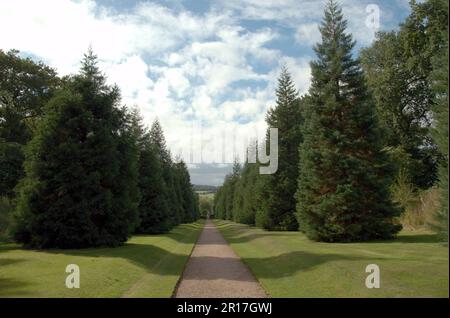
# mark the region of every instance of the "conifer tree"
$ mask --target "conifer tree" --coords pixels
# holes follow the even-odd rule
[[[390,200],[389,186],[391,185],[393,173],[388,156],[383,152],[381,131],[378,124],[372,99],[366,86],[366,80],[358,60],[353,58],[352,53],[355,43],[346,31],[347,23],[344,19],[341,10],[334,1],[329,1],[325,10],[325,16],[320,29],[322,41],[314,47],[318,59],[311,63],[312,79],[310,103],[303,131],[304,141],[300,147],[300,161],[297,197],[298,203],[297,207],[300,229],[313,239],[323,241],[354,241],[378,238],[390,238],[400,230],[401,226],[394,224],[393,218],[399,215],[400,211]]]
[[[268,176],[267,181],[266,195],[263,197],[261,213],[265,214],[263,227],[270,230],[298,230],[298,225],[295,216],[296,207],[295,194],[297,187],[299,154],[298,148],[302,139],[300,128],[302,121],[301,107],[297,91],[289,73],[286,67],[283,67],[278,82],[278,86],[276,90],[277,99],[275,108],[269,110],[266,119],[267,125],[272,128],[278,128],[278,170],[272,175]]]
[[[260,209],[262,199],[259,195],[260,191],[259,188],[261,183],[260,181],[259,168],[258,163],[250,163],[247,158],[241,172],[241,176],[235,188],[234,195],[234,221],[246,224],[254,225],[256,212]],[[251,154],[251,157],[257,158],[257,148],[258,144],[256,140],[251,142],[251,146],[247,150],[247,154]]]
[[[242,174],[241,177],[236,183],[233,190],[233,203],[232,219],[234,222],[238,222],[242,223],[241,219],[242,219],[243,212],[244,198],[243,192],[245,187],[245,179],[244,181]],[[247,165],[244,165],[244,170],[246,166]]]
[[[198,217],[198,203],[196,199],[194,190],[190,181],[190,176],[186,165],[183,160],[179,160],[176,164],[177,175],[179,182],[179,186],[181,195],[182,211],[183,211],[182,216],[181,222],[186,223],[195,221]]]
[[[97,67],[97,58],[90,49],[83,60],[80,74],[74,77],[46,106],[45,115],[40,123],[36,135],[26,147],[26,177],[21,183],[18,207],[18,225],[15,235],[17,240],[33,247],[42,248],[52,247],[61,248],[75,248],[104,245],[116,246],[127,240],[136,221],[135,198],[131,191],[135,191],[134,156],[133,146],[128,146],[127,124],[125,116],[118,106],[120,100],[118,88],[106,85],[106,80]]]
[[[115,196],[114,201],[115,201],[114,212],[119,214],[124,213],[124,220],[121,222],[128,222],[128,233],[133,233],[139,221],[139,213],[138,208],[141,197],[139,186],[139,177],[138,173],[139,161],[139,146],[137,142],[137,137],[136,132],[133,126],[133,113],[125,106],[113,109],[117,121],[114,125],[117,129],[113,130],[115,142],[117,158],[119,163],[119,168],[118,175],[113,186],[113,192]]]
[[[137,230],[138,233],[160,233],[168,231],[172,225],[170,218],[166,193],[164,192],[165,186],[162,174],[162,168],[161,163],[158,158],[156,149],[147,141],[141,151],[139,165],[139,183],[141,194],[141,200],[139,205],[140,217],[140,221]]]
[[[221,219],[225,219],[225,214],[226,216],[225,209],[225,193],[227,176],[226,178],[225,176],[225,180],[223,185],[219,187],[214,197],[214,213],[215,217]]]
[[[241,166],[237,158],[234,161],[232,168],[232,172],[230,173],[227,181],[228,183],[225,189],[225,220],[233,220],[234,210],[234,197],[236,186],[240,178],[241,170]]]
[[[235,195],[239,198],[235,204],[239,207],[235,214],[235,221],[238,222],[251,225],[255,224],[255,214],[259,207],[258,186],[258,179],[259,175],[258,171],[258,167],[256,163],[250,163],[246,162],[242,170],[242,175],[240,180],[237,186],[235,191]]]
[[[153,144],[156,148],[159,160],[161,161],[162,169],[162,173],[164,181],[164,185],[166,200],[169,209],[169,213],[172,226],[180,223],[181,205],[179,201],[179,197],[176,190],[176,181],[174,177],[174,164],[172,160],[170,152],[167,148],[165,139],[163,131],[158,119],[155,119],[151,127],[150,132],[150,139]]]
[[[138,184],[140,195],[140,199],[138,207],[139,215],[139,222],[134,232],[143,234],[160,233],[168,231],[171,226],[171,222],[169,218],[169,212],[164,190],[164,182],[162,174],[162,168],[161,163],[157,154],[157,149],[152,145],[148,131],[143,123],[143,119],[136,108],[132,113],[132,124],[138,149]]]

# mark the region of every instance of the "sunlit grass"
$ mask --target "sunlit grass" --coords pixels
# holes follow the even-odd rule
[[[401,232],[397,240],[360,243],[321,243],[308,240],[301,232],[269,232],[256,228],[230,222],[215,220],[216,224],[236,252],[250,268],[266,290],[273,297],[448,297],[448,248],[440,243],[436,235],[429,232]],[[381,285],[379,289],[368,289],[365,285],[365,280],[368,274],[364,271],[368,264],[378,264],[381,275]]]
[[[195,223],[179,225],[169,233],[158,235],[141,235],[132,237],[127,243],[120,247],[114,248],[95,248],[76,250],[27,250],[16,244],[0,244],[0,297],[170,297],[181,274],[204,222]],[[81,284],[79,289],[68,289],[65,285],[66,276],[65,269],[67,265],[73,263],[80,267]]]

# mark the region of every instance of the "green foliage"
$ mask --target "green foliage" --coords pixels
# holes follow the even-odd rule
[[[213,208],[215,217],[221,219],[231,219],[237,222],[246,224],[262,226],[258,221],[258,213],[262,216],[261,210],[262,201],[261,190],[267,179],[265,176],[259,174],[259,164],[246,161],[243,167],[235,160],[232,173],[228,174],[225,178],[224,184],[218,188],[217,192],[214,197]],[[256,149],[257,145],[256,140],[250,149]]]
[[[200,215],[202,218],[206,218],[212,214],[214,205],[213,199],[214,201],[214,197],[210,195],[199,195],[199,207]]]
[[[246,162],[243,167],[241,177],[238,183],[234,194],[235,198],[235,203],[234,205],[236,210],[234,214],[234,220],[241,223],[248,224],[255,224],[255,218],[256,210],[260,205],[257,199],[258,193],[257,187],[258,179],[258,168],[256,163],[250,163]]]
[[[10,118],[14,116],[16,120],[1,121],[0,130],[0,138],[4,138],[8,141],[24,144],[31,138],[31,133],[36,127],[37,119],[43,114],[44,106],[53,95],[60,83],[55,71],[41,62],[37,63],[28,58],[20,58],[18,50],[11,50],[7,52],[0,50],[0,100],[2,100],[2,108],[0,108],[0,118],[7,116]],[[13,102],[13,104],[8,103],[7,101]],[[21,124],[17,126],[19,120]]]
[[[166,190],[165,184],[162,175],[162,168],[161,163],[158,159],[156,150],[150,143],[146,143],[140,151],[139,170],[139,185],[141,193],[141,200],[139,205],[140,217],[140,223],[136,233],[156,233],[168,231],[171,227],[168,204],[164,190]]]
[[[449,136],[448,132],[449,126],[448,120],[449,116],[448,99],[448,35],[447,30],[442,30],[443,23],[448,23],[448,17],[444,12],[448,12],[448,2],[444,0],[440,1],[429,1],[422,5],[430,13],[437,5],[440,10],[440,23],[436,23],[436,19],[431,19],[429,23],[429,28],[437,33],[430,34],[431,42],[444,42],[432,59],[433,67],[433,71],[430,75],[430,80],[435,99],[435,103],[432,109],[435,122],[434,128],[432,131],[432,136],[443,156],[443,160],[441,160],[439,168],[439,190],[441,194],[441,205],[435,217],[434,227],[439,233],[442,239],[448,241],[448,163],[449,157],[448,148]]]
[[[437,168],[440,157],[439,151],[429,136],[429,132],[432,121],[431,111],[434,103],[434,96],[429,76],[433,68],[432,61],[434,56],[439,53],[446,40],[444,36],[447,32],[448,18],[447,14],[448,4],[446,0],[429,0],[419,4],[411,2],[412,13],[401,26],[399,31],[383,32],[379,33],[373,44],[361,52],[362,64],[367,72],[369,85],[373,90],[378,114],[385,129],[385,135],[388,145],[392,147],[402,147],[410,156],[409,174],[414,184],[418,187],[424,189],[434,185],[437,179]]]
[[[157,118],[153,123],[150,130],[150,140],[156,149],[158,158],[161,162],[162,168],[162,174],[164,181],[164,191],[169,211],[169,217],[171,221],[171,226],[181,223],[182,205],[180,195],[177,188],[178,186],[174,174],[174,164],[172,160],[170,152],[167,148],[163,130]]]
[[[139,217],[138,225],[135,230],[136,233],[160,233],[168,231],[171,227],[171,223],[169,217],[169,213],[167,201],[165,197],[165,186],[162,174],[162,164],[158,156],[157,148],[151,142],[149,133],[147,129],[143,124],[143,120],[137,109],[134,109],[131,114],[131,125],[134,136],[134,141],[138,150],[138,165],[137,163],[138,187],[140,196],[138,205]]]
[[[241,166],[239,162],[235,159],[232,169],[231,173],[225,176],[225,180],[223,185],[219,188],[215,196],[214,205],[215,216],[218,218],[230,220],[237,218],[237,216],[242,205],[242,198],[241,194],[236,192],[236,190],[239,186],[239,182],[241,177]]]
[[[138,114],[134,114],[134,124],[138,142],[140,155],[139,162],[139,185],[141,196],[139,207],[140,223],[136,230],[137,233],[161,233],[170,230],[173,226],[183,222],[192,222],[198,219],[199,215],[198,204],[197,199],[190,182],[190,177],[185,163],[181,160],[174,163],[166,146],[164,134],[161,126],[158,120],[155,120],[150,131],[143,127],[142,120]]]
[[[116,110],[119,116],[117,124],[118,128],[114,137],[116,142],[118,161],[119,161],[117,181],[114,183],[113,190],[117,204],[115,208],[119,212],[123,218],[122,222],[128,224],[127,232],[132,233],[135,229],[139,221],[139,215],[138,208],[140,200],[139,178],[138,171],[139,149],[136,140],[135,131],[133,125],[133,119],[126,106]]]
[[[6,142],[0,139],[0,196],[7,196],[13,199],[14,195],[14,189],[16,185],[23,176],[24,174],[22,166],[24,161],[23,146],[17,143]]]
[[[135,166],[136,154],[130,141],[130,133],[127,127],[127,118],[118,106],[119,96],[118,88],[105,85],[105,79],[98,70],[96,57],[90,50],[84,58],[80,74],[72,78],[68,84],[46,105],[45,116],[39,124],[36,134],[26,148],[26,176],[21,183],[17,209],[18,215],[18,225],[15,236],[18,241],[37,248],[55,247],[62,248],[76,248],[101,245],[116,246],[127,240],[136,222],[136,173],[132,170]]]
[[[392,184],[391,189],[392,197],[393,201],[399,204],[403,208],[403,212],[399,218],[399,222],[402,224],[403,228],[414,230],[424,229],[432,220],[433,216],[439,208],[439,191],[434,188],[423,190],[416,188],[414,184],[411,181],[407,170],[403,169],[398,173],[394,183]]]
[[[170,230],[173,226],[183,222],[193,222],[199,218],[198,200],[193,190],[186,164],[181,160],[175,163],[172,161],[170,153],[166,146],[164,134],[161,126],[158,120],[155,120],[149,132],[143,126],[140,118],[136,118],[135,120],[139,138],[140,149],[139,170],[139,184],[141,195],[141,200],[139,205],[140,215],[140,224],[136,231],[139,233],[161,233]]]
[[[190,176],[186,165],[183,160],[179,160],[175,165],[175,169],[176,177],[177,182],[180,193],[181,211],[181,222],[186,223],[193,222],[199,218],[199,209],[198,205],[197,196],[194,191],[192,185],[190,181]]]
[[[227,183],[224,182],[222,186],[218,188],[216,193],[214,197],[214,216],[217,218],[221,219],[225,219],[225,200],[226,200],[225,196]]]
[[[14,50],[6,52],[0,50],[0,195],[6,195],[10,198],[14,198],[14,188],[24,174],[23,167],[24,156],[22,146],[26,144],[31,138],[37,122],[43,113],[44,105],[53,95],[55,90],[59,84],[59,80],[54,70],[46,66],[42,62],[36,63],[28,58],[21,58],[18,51]]]
[[[14,224],[14,216],[13,218],[14,205],[12,201],[9,197],[5,196],[0,196],[0,242],[9,241],[12,239],[12,231]]]
[[[392,196],[394,201],[400,204],[404,208],[406,208],[414,202],[416,198],[416,190],[409,177],[408,173],[404,170],[400,170],[394,182],[391,187]]]
[[[399,215],[400,211],[390,200],[389,193],[393,173],[388,156],[383,150],[382,137],[378,124],[371,97],[366,86],[365,78],[358,61],[351,56],[355,44],[351,36],[345,32],[347,24],[343,17],[341,9],[331,0],[327,5],[323,22],[321,26],[322,42],[316,45],[317,60],[311,63],[312,77],[308,115],[303,131],[304,141],[299,148],[301,153],[297,197],[298,203],[297,207],[300,230],[304,231],[309,238],[322,241],[353,241],[392,237],[401,227],[393,223],[393,218]]]
[[[272,128],[278,128],[278,168],[276,172],[268,176],[266,182],[265,194],[262,198],[261,209],[261,214],[264,214],[264,221],[261,226],[269,230],[298,230],[298,225],[295,215],[296,206],[295,193],[297,189],[298,169],[299,155],[298,148],[302,140],[301,130],[300,130],[303,119],[302,114],[302,103],[299,98],[290,74],[287,69],[283,66],[278,82],[276,93],[277,98],[275,107],[269,110],[266,116],[267,125]]]

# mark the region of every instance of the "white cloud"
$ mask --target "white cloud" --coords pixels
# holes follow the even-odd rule
[[[147,76],[147,65],[139,55],[132,55],[121,61],[116,62],[102,63],[101,68],[108,76],[108,81],[111,83],[116,83],[121,89],[124,100],[132,99],[138,97],[139,93],[144,90],[149,89],[154,85],[153,81]]]
[[[299,26],[296,30],[295,34],[295,38],[296,42],[302,45],[312,46],[319,42],[321,39],[321,35],[319,29],[318,30],[319,25],[316,23],[310,23],[306,24],[303,24]]]
[[[265,130],[264,116],[268,107],[274,105],[276,81],[282,64],[287,66],[300,93],[306,93],[310,83],[309,56],[288,57],[279,49],[269,44],[283,37],[277,26],[285,26],[293,40],[308,47],[321,39],[316,27],[322,16],[325,1],[301,0],[221,0],[213,3],[210,10],[204,14],[195,14],[180,7],[173,9],[151,2],[143,2],[123,13],[106,8],[92,0],[9,0],[1,0],[0,5],[0,29],[9,31],[0,33],[1,49],[15,48],[40,58],[63,74],[77,72],[82,55],[90,44],[101,60],[100,66],[107,76],[110,83],[117,83],[121,89],[124,103],[139,106],[147,124],[158,117],[165,131],[167,142],[175,156],[192,143],[191,136],[201,134],[192,129],[192,120],[200,120],[204,125],[202,132],[205,149],[213,148],[217,136],[225,132],[234,131],[237,137],[244,140],[259,130]],[[366,13],[364,4],[356,0],[342,0],[344,11],[349,21],[350,31],[354,32],[357,40],[367,43],[371,41],[374,34],[367,31],[364,24]],[[243,19],[266,22],[265,27],[250,29],[244,27]],[[194,152],[199,152],[198,145],[194,145]]]
[[[257,0],[219,0],[220,6],[232,11],[243,19],[273,21],[293,29],[293,37],[297,40],[307,40],[308,44],[317,39],[317,31],[312,28],[312,25],[322,20],[324,7],[328,0],[267,0],[263,1]],[[348,20],[349,31],[360,44],[365,45],[369,44],[373,39],[376,30],[370,29],[365,22],[367,15],[366,6],[373,3],[376,4],[381,2],[378,0],[373,1],[349,0],[342,0],[338,2],[342,7],[345,18]],[[400,3],[404,3],[407,0],[395,0]]]
[[[283,61],[287,67],[298,90],[300,94],[305,94],[308,90],[310,85],[311,77],[311,70],[309,64],[309,60],[307,57],[301,58],[295,58],[287,57],[283,59]]]

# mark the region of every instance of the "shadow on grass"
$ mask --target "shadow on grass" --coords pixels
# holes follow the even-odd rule
[[[203,224],[184,224],[173,229],[169,233],[154,235],[136,235],[132,241],[115,248],[105,247],[78,249],[45,249],[41,250],[31,249],[27,249],[18,244],[0,244],[0,252],[19,251],[42,254],[43,258],[47,257],[60,256],[68,257],[68,262],[77,264],[77,258],[95,258],[124,259],[135,265],[140,267],[150,273],[161,275],[174,275],[178,276],[188,257],[186,254],[179,254],[169,250],[157,246],[159,241],[159,236],[163,240],[174,240],[180,244],[195,244],[199,231]],[[6,291],[10,294],[12,290],[20,287],[21,282],[12,280],[7,278],[0,278],[0,290]],[[27,259],[6,258],[6,253],[0,260],[0,266],[7,265],[13,265],[16,263]],[[21,289],[20,294],[26,296]],[[147,237],[153,238],[146,241]],[[93,266],[95,266],[95,261],[94,259]]]
[[[226,231],[227,241],[230,243],[245,243],[259,238],[276,237],[289,237],[298,234],[299,232],[288,231],[284,232],[278,231],[266,231],[255,227],[242,224],[232,223],[222,223],[218,222],[218,229]],[[406,234],[401,234],[393,239],[382,240],[358,241],[353,243],[378,243],[376,244],[385,243],[442,243],[442,240],[438,234],[432,233],[421,234],[410,233]],[[332,243],[320,242],[326,244],[338,244],[336,243]],[[248,232],[255,229],[259,232]],[[351,243],[344,243],[347,244],[353,244]],[[231,229],[231,231],[227,230]]]
[[[4,258],[1,258],[3,259],[0,259],[0,266],[12,265],[13,264],[19,263],[25,261],[22,259]]]
[[[300,271],[307,271],[324,264],[337,261],[358,261],[371,262],[383,259],[379,258],[326,253],[314,253],[302,251],[293,251],[295,252],[284,253],[277,256],[265,258],[244,258],[243,261],[251,266],[255,270],[258,277],[271,278],[277,278],[288,277]]]
[[[319,254],[308,252],[296,251],[294,252],[284,253],[273,257],[257,258],[243,258],[244,263],[251,266],[258,278],[276,278],[289,277],[300,271],[307,271],[312,269],[317,266],[331,262],[344,260],[351,261],[375,261],[379,259],[375,258],[370,258],[347,255],[331,254]],[[192,257],[190,261],[191,270],[183,275],[184,279],[195,280],[212,280],[223,279],[235,281],[253,281],[253,278],[244,275],[240,269],[240,259],[224,257],[197,256],[199,257]]]
[[[21,245],[20,244],[10,243],[0,243],[0,252],[5,252],[13,250],[20,249],[21,247]]]
[[[360,241],[352,242],[356,244],[361,243],[368,243],[366,244],[377,243],[377,244],[384,243],[388,244],[391,243],[442,243],[442,239],[440,239],[438,234],[410,234],[408,235],[400,235],[394,239],[382,240]],[[227,241],[231,243],[243,243],[260,238],[275,237],[289,237],[289,233],[293,232],[263,232],[261,233],[255,233],[245,234],[231,235],[227,237]],[[319,242],[325,244],[341,244],[339,243],[335,243]],[[353,244],[351,243],[343,243],[346,244]]]
[[[245,233],[245,229],[236,235],[227,235],[226,242],[220,239],[215,236],[210,236],[215,239],[210,239],[206,242],[200,242],[197,244],[212,244],[221,245],[231,243],[245,243],[259,238],[272,237],[286,237],[286,232],[266,232],[256,233],[246,232],[246,235],[241,233]],[[205,231],[209,231],[211,229],[206,228]]]
[[[20,294],[20,297],[25,297],[30,296],[33,294],[23,289],[29,285],[29,283],[28,282],[20,280],[7,278],[0,278],[0,298],[11,297],[10,295],[13,294]]]
[[[389,242],[410,243],[441,243],[442,241],[438,234],[411,234],[407,235],[399,235],[396,239],[385,241],[378,241],[379,243],[382,242]]]
[[[148,243],[127,243],[122,246],[114,248],[92,248],[80,250],[28,250],[29,252],[43,254],[38,256],[38,260],[55,258],[64,257],[67,261],[62,258],[57,261],[60,266],[51,270],[64,272],[64,266],[71,263],[78,264],[83,271],[110,263],[115,259],[124,259],[150,273],[162,276],[179,276],[189,255],[174,253]],[[35,292],[27,291],[32,282],[19,280],[7,277],[8,271],[7,266],[2,274],[5,278],[0,278],[0,297],[23,297],[36,296]],[[122,275],[125,269],[116,268],[112,266],[105,266],[105,275]],[[12,267],[19,261],[15,259],[2,258],[0,261],[0,266],[9,265]],[[33,262],[30,262],[30,268],[25,270],[33,271]],[[41,271],[36,271],[35,275],[40,275]],[[40,285],[39,288],[45,288]],[[98,258],[98,262],[94,258]]]
[[[180,275],[180,264],[184,264],[187,259],[188,255],[178,254],[159,247],[149,242],[141,242],[131,242],[115,248],[91,248],[79,250],[47,250],[47,253],[69,255],[75,257],[115,258],[120,258],[125,259],[149,272],[159,275]],[[169,234],[171,239],[173,239],[180,243],[190,244],[194,244],[197,238],[194,232],[199,231],[196,229],[191,229],[189,234],[186,230],[182,231],[173,231]],[[160,236],[165,239],[168,236],[162,235],[155,235],[156,237]],[[139,237],[145,238],[145,235],[140,235]]]

